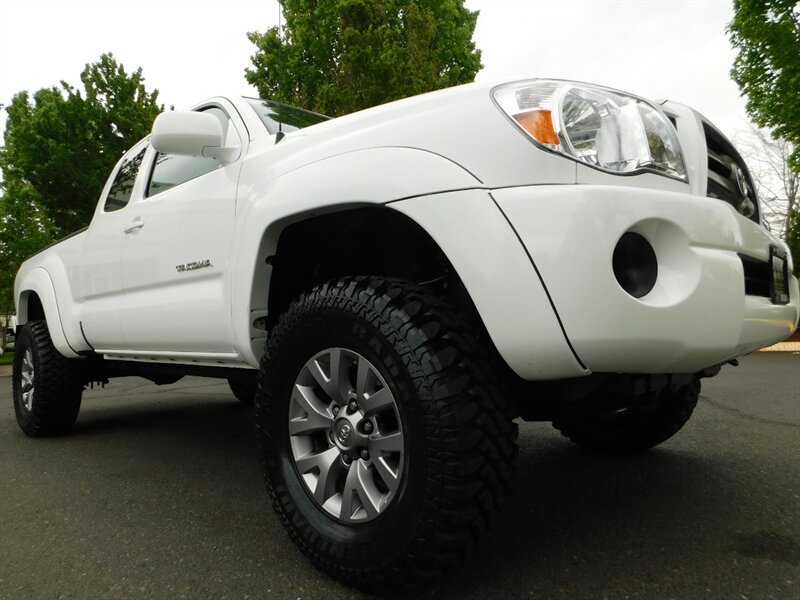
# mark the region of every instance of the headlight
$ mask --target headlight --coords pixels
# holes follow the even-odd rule
[[[629,173],[652,171],[683,180],[687,179],[685,164],[674,127],[660,110],[643,99],[612,90],[587,84],[550,80],[535,80],[502,86],[493,90],[493,97],[500,108],[526,133],[539,145],[552,151],[560,153],[596,168],[614,173]]]

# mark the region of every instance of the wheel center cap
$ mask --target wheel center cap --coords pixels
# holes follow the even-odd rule
[[[347,446],[352,437],[352,433],[353,429],[351,424],[346,421],[342,421],[336,428],[336,437],[340,445]]]

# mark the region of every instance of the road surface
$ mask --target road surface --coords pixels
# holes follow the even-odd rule
[[[675,438],[643,456],[596,456],[572,445],[546,424],[522,424],[517,487],[494,531],[462,567],[442,578],[424,597],[470,599],[642,598],[800,599],[800,354],[762,353],[744,359],[740,368],[726,367],[718,378],[705,381],[701,400],[692,420]],[[10,400],[10,378],[0,378],[0,598],[221,598],[332,599],[362,597],[313,569],[287,538],[270,506],[259,472],[249,410],[234,399],[224,382],[189,377],[172,386],[159,387],[135,378],[117,380],[104,389],[88,390],[74,434],[54,439],[30,440],[17,429]]]

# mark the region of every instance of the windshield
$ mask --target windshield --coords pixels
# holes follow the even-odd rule
[[[331,118],[326,116],[269,100],[249,98],[245,98],[252,107],[270,133],[274,134],[280,131],[286,133],[323,122]]]

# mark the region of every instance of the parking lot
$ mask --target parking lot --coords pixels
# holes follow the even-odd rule
[[[502,598],[712,598],[779,599],[800,598],[800,353],[758,353],[705,382],[699,407],[685,430],[653,452],[627,457],[591,454],[572,445],[546,424],[521,424],[520,461],[516,490],[492,533],[463,566],[440,580],[424,597],[469,599]],[[0,377],[0,598],[348,598],[361,597],[314,570],[288,539],[272,511],[259,472],[249,410],[235,401],[224,382],[190,378],[161,388],[137,378],[117,380],[105,388],[88,391],[73,435],[45,440],[28,439],[17,429],[10,400],[11,379]]]

